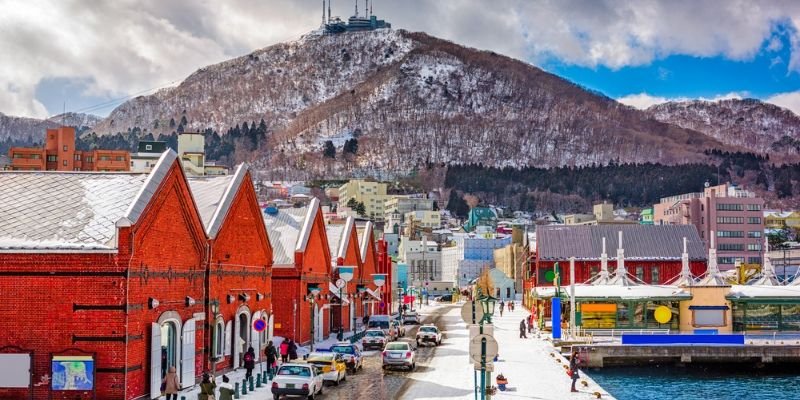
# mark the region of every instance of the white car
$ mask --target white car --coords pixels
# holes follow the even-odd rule
[[[323,381],[326,381],[338,386],[340,382],[346,380],[347,366],[341,354],[332,352],[313,352],[306,357],[306,362],[311,365],[314,365],[320,368],[322,372]]]
[[[373,348],[377,349],[382,350],[387,342],[388,341],[386,333],[381,329],[370,329],[366,331],[365,335],[362,340],[362,347],[365,351],[369,350]]]
[[[406,342],[395,341],[396,342],[387,343],[382,354],[382,367],[384,370],[389,368],[396,367],[408,368],[412,372],[415,368],[415,352],[410,343]]]
[[[436,326],[432,325],[425,325],[420,327],[416,335],[416,342],[418,346],[422,343],[433,343],[437,346],[441,344],[442,339],[442,335]]]
[[[320,369],[310,364],[306,364],[288,363],[280,366],[274,379],[271,388],[273,394],[274,400],[278,400],[283,396],[298,396],[313,399],[315,395],[323,393],[323,376]]]

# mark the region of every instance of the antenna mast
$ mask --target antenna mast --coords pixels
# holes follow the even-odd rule
[[[331,4],[332,0],[328,0],[328,21],[330,21],[332,16],[331,15]]]
[[[324,26],[326,22],[325,17],[325,0],[323,0],[322,3],[322,25]]]
[[[369,13],[371,17],[373,15],[373,11],[372,6],[373,6],[374,0],[372,0],[371,2],[370,0],[369,7]]]
[[[358,14],[358,0],[355,0],[355,15],[357,18]]]
[[[369,0],[365,0],[365,17],[368,17],[369,4]]]

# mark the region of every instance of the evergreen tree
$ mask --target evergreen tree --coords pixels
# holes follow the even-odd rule
[[[335,159],[336,151],[336,149],[332,141],[329,140],[324,143],[323,156],[327,158],[330,158]]]
[[[359,215],[364,216],[365,216],[366,211],[365,206],[363,202],[358,202],[355,208],[355,210]]]
[[[358,150],[358,140],[355,138],[351,138],[353,139],[348,139],[345,143],[343,149],[343,153],[356,154]]]

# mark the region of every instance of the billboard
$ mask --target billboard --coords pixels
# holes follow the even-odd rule
[[[53,356],[51,365],[52,377],[52,390],[66,391],[73,390],[94,390],[94,360],[92,356]]]

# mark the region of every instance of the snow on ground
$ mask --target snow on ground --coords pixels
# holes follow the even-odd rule
[[[594,398],[593,393],[600,392],[604,400],[613,398],[581,370],[581,378],[578,382],[579,393],[570,393],[571,379],[566,375],[563,365],[569,362],[559,354],[549,341],[535,338],[536,334],[528,334],[528,339],[519,338],[519,322],[530,314],[519,305],[514,312],[505,312],[501,318],[496,313],[494,318],[495,328],[494,336],[499,345],[499,359],[495,364],[495,370],[492,374],[492,385],[496,386],[494,379],[501,371],[509,381],[508,388],[505,392],[498,391],[492,399],[585,399]],[[474,372],[468,351],[469,332],[465,323],[461,321],[459,308],[454,308],[444,316],[447,326],[443,343],[427,366],[418,366],[418,371],[409,377],[415,381],[404,394],[403,399],[473,399]],[[587,386],[583,387],[580,381],[586,381]]]

